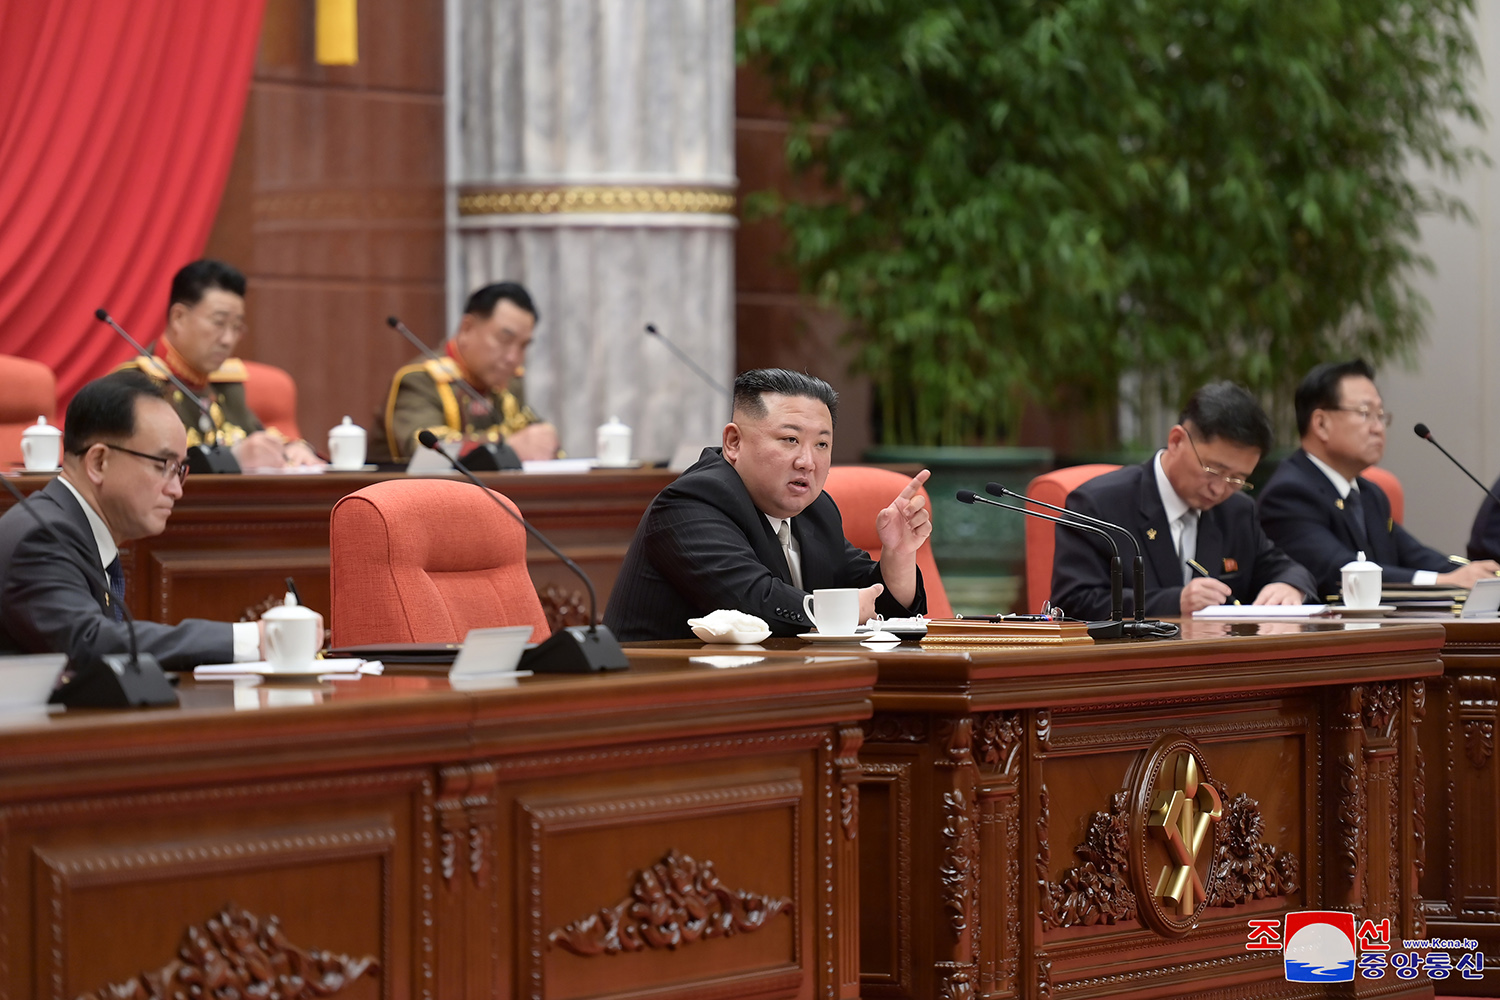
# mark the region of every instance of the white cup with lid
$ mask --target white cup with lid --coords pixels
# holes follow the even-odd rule
[[[36,424],[27,427],[21,436],[21,447],[24,466],[27,471],[37,472],[54,471],[60,465],[62,432],[59,428],[50,424],[44,416],[38,416]]]
[[[317,653],[322,648],[324,627],[321,614],[295,603],[295,599],[289,594],[284,604],[271,607],[261,617],[264,629],[264,642],[266,658],[273,672],[288,673],[306,673],[318,670]]]
[[[605,467],[623,467],[630,465],[631,457],[632,431],[630,427],[622,423],[617,416],[611,416],[608,421],[597,428],[596,441],[596,449],[597,465]]]
[[[338,471],[357,471],[365,465],[367,438],[365,430],[352,422],[351,417],[345,415],[340,424],[330,430],[328,444],[331,468]]]
[[[1370,609],[1379,606],[1382,589],[1382,571],[1378,564],[1367,560],[1364,552],[1359,550],[1355,561],[1350,562],[1341,567],[1343,604],[1352,609]]]

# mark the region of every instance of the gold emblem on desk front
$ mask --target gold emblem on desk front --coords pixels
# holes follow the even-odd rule
[[[1219,792],[1210,782],[1202,749],[1183,733],[1162,735],[1144,758],[1134,783],[1131,841],[1131,873],[1143,921],[1159,933],[1173,937],[1184,935],[1195,925],[1210,896],[1209,882],[1214,871],[1214,826],[1224,818],[1224,806]]]

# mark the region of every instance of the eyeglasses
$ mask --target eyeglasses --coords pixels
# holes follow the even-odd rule
[[[184,482],[189,473],[189,468],[185,459],[170,459],[141,452],[113,444],[105,443],[105,447],[143,459],[158,465],[160,474],[164,481],[175,477],[179,483]]]
[[[1341,406],[1333,408],[1341,411],[1355,414],[1364,422],[1376,421],[1389,429],[1393,420],[1393,412],[1384,409],[1374,410],[1367,406],[1355,407],[1345,407]]]
[[[1245,479],[1231,476],[1204,463],[1198,453],[1191,433],[1184,427],[1184,431],[1202,471],[1210,476],[1219,478],[1235,490],[1253,491],[1254,486]]]

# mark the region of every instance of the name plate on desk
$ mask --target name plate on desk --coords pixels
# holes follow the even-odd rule
[[[985,645],[1002,644],[1025,645],[1092,645],[1094,640],[1088,634],[1087,623],[1079,621],[991,621],[980,619],[933,619],[928,622],[923,644],[976,644]]]

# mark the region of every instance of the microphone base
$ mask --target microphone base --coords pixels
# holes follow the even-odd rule
[[[569,626],[558,631],[545,641],[523,653],[516,669],[532,671],[537,674],[584,674],[629,669],[629,663],[623,651],[609,630],[602,625],[591,631],[587,626]]]
[[[188,448],[188,467],[191,474],[239,474],[242,470],[229,448],[221,445],[201,445]]]
[[[134,668],[129,653],[113,653],[74,660],[81,667],[68,683],[53,695],[53,700],[71,708],[178,707],[179,699],[155,657],[149,654],[138,654]]]
[[[1121,621],[1106,620],[1091,622],[1087,625],[1089,636],[1096,641],[1120,639],[1161,639],[1176,638],[1180,633],[1180,627],[1174,624],[1165,623],[1158,620],[1140,621],[1135,620]]]
[[[1106,620],[1102,621],[1088,622],[1087,628],[1090,638],[1096,641],[1104,639],[1118,639],[1123,637],[1124,622],[1120,621]]]
[[[523,468],[522,462],[516,452],[506,444],[487,443],[477,446],[456,460],[472,472],[480,472],[510,470],[519,470]]]

